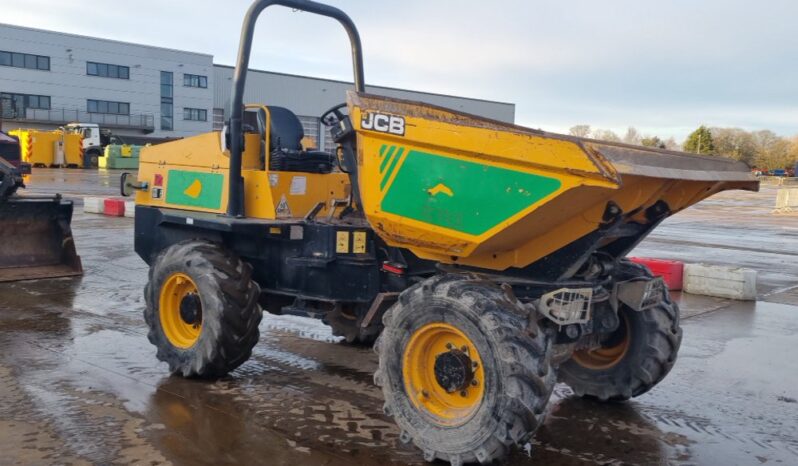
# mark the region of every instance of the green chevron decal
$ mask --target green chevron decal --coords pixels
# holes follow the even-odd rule
[[[384,146],[380,149],[381,165],[381,190],[385,188],[398,164],[399,168],[383,199],[381,206],[383,211],[442,227],[474,235],[480,235],[558,190],[562,184],[558,179],[461,160],[411,149],[404,157],[404,161],[400,164],[406,149],[393,146]]]

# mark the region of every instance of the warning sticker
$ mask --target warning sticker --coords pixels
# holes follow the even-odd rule
[[[274,187],[278,185],[279,181],[279,175],[275,173],[270,173],[269,176],[269,182],[271,187]]]
[[[290,187],[290,192],[289,190],[290,195],[306,195],[307,179],[305,176],[293,176]]]
[[[283,194],[276,208],[276,216],[279,218],[284,218],[291,217],[291,212],[285,195]]]

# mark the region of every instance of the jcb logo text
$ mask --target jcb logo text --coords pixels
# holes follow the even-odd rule
[[[367,130],[371,130],[404,136],[405,132],[405,118],[398,116],[375,113],[366,113],[362,115],[361,128]]]

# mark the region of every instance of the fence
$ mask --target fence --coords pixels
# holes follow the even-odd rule
[[[2,118],[9,121],[36,123],[66,124],[71,122],[90,123],[95,123],[103,127],[136,129],[148,133],[154,131],[154,115],[148,114],[119,115],[115,114],[92,113],[75,109],[34,109],[28,108],[23,111],[16,111],[15,109],[3,108]]]

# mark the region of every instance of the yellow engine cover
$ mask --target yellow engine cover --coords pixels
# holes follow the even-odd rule
[[[145,191],[137,191],[136,204],[201,212],[226,213],[228,199],[229,161],[229,151],[222,149],[221,132],[213,132],[163,144],[141,148],[138,181],[147,183],[149,188]],[[319,212],[320,216],[328,213],[332,199],[347,199],[350,189],[348,175],[341,173],[323,174],[266,170],[261,167],[259,138],[254,134],[246,134],[246,147],[242,161],[242,174],[245,192],[245,213],[247,217],[270,220],[303,217],[321,202],[325,205]]]

